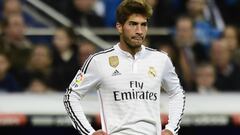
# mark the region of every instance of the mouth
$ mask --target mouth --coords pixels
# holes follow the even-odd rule
[[[141,36],[135,36],[131,38],[134,40],[141,41],[143,40],[143,37]]]

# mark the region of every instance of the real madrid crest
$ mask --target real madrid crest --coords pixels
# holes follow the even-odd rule
[[[150,66],[148,72],[148,76],[151,77],[156,77],[156,71],[154,67]]]
[[[118,56],[110,56],[109,59],[109,65],[114,68],[116,68],[119,64],[119,60]]]

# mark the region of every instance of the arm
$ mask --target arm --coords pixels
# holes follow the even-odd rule
[[[167,132],[171,131],[174,135],[176,135],[178,131],[180,128],[180,124],[182,117],[185,105],[185,98],[184,91],[181,86],[180,83],[179,79],[176,73],[175,74],[175,69],[173,65],[172,64],[171,60],[167,57],[165,64],[165,68],[164,69],[162,86],[169,96],[169,118],[168,123],[165,130],[163,130],[163,132]],[[171,134],[167,134],[165,135],[169,135]]]
[[[71,120],[74,127],[83,135],[92,135],[95,131],[91,126],[86,117],[81,106],[81,100],[89,90],[96,90],[97,87],[100,81],[100,78],[97,72],[97,71],[94,60],[91,56],[86,61],[83,66],[81,70],[79,70],[70,85],[64,97],[64,102],[65,108]]]

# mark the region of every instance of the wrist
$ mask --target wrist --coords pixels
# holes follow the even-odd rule
[[[93,133],[97,131],[94,130],[90,131],[91,132],[87,135],[93,135]]]
[[[170,128],[172,127],[168,124],[166,125],[164,130],[167,130],[171,132],[173,134],[171,135],[176,135],[176,134],[173,128]]]
[[[163,135],[176,135],[173,133],[175,132],[168,129],[164,129],[163,131]]]

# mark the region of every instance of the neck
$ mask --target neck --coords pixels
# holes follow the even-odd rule
[[[127,43],[121,40],[120,39],[120,44],[119,45],[120,49],[122,49],[124,51],[128,52],[134,57],[136,53],[140,51],[142,49],[141,46],[137,47],[132,47],[132,46],[127,44]]]
[[[67,50],[63,52],[60,53],[62,54],[60,54],[62,59],[65,61],[69,61],[71,58],[73,54],[73,51],[70,49]]]

